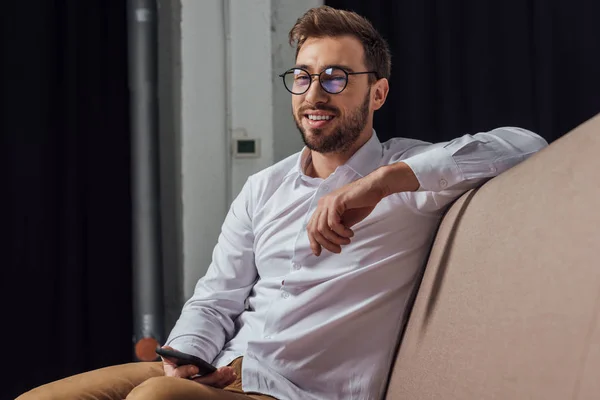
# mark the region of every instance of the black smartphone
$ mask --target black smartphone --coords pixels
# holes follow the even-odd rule
[[[199,375],[207,375],[211,373],[217,371],[215,367],[202,359],[198,357],[175,350],[163,348],[158,348],[154,351],[159,355],[172,361],[178,366],[185,365],[195,365],[199,370]]]

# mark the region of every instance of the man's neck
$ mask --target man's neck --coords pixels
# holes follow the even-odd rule
[[[346,163],[371,137],[373,133],[372,129],[370,129],[368,134],[361,134],[360,138],[351,148],[344,152],[320,153],[311,150],[311,161],[305,170],[306,175],[316,178],[326,179],[328,177],[340,166]]]

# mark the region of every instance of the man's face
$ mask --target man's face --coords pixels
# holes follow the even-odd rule
[[[339,152],[344,152],[350,149],[355,144],[362,134],[367,134],[365,127],[370,132],[372,125],[371,93],[368,74],[349,75],[347,85],[341,93],[331,94],[322,89],[316,76],[307,92],[301,95],[292,95],[292,110],[296,124],[302,135],[304,142],[309,149],[322,153]],[[348,72],[360,72],[367,71],[364,61],[364,50],[361,43],[353,37],[345,36],[341,37],[310,38],[304,42],[297,56],[296,66],[305,69],[311,74],[317,74],[330,66],[339,66]]]

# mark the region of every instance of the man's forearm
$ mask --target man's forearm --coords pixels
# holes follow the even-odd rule
[[[385,195],[384,197],[396,193],[410,191],[415,191],[419,189],[420,184],[416,176],[410,167],[405,162],[399,162],[381,167],[377,173]]]
[[[504,127],[495,129],[489,132],[483,132],[473,135],[465,135],[448,142],[416,147],[401,158],[402,162],[390,164],[390,169],[383,173],[387,185],[392,193],[415,190],[433,192],[440,192],[445,190],[459,188],[463,190],[476,186],[482,181],[496,176],[527,158],[547,145],[546,141],[538,135],[526,130],[518,128]],[[420,183],[416,190],[412,186],[415,182]]]

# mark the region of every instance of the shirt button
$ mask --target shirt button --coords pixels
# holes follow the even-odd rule
[[[497,171],[496,167],[492,166],[491,165],[490,170],[493,174],[494,173]]]
[[[448,184],[448,183],[445,179],[441,179],[439,182],[439,183],[442,188],[446,188]]]
[[[289,298],[289,293],[285,291],[282,292],[282,297],[286,299]]]
[[[323,191],[329,191],[329,186],[327,185],[323,185],[322,188]]]
[[[267,335],[263,338],[267,339],[271,339],[271,336],[269,335]]]
[[[302,267],[297,263],[293,262],[292,264],[292,268],[295,270],[298,270]]]

